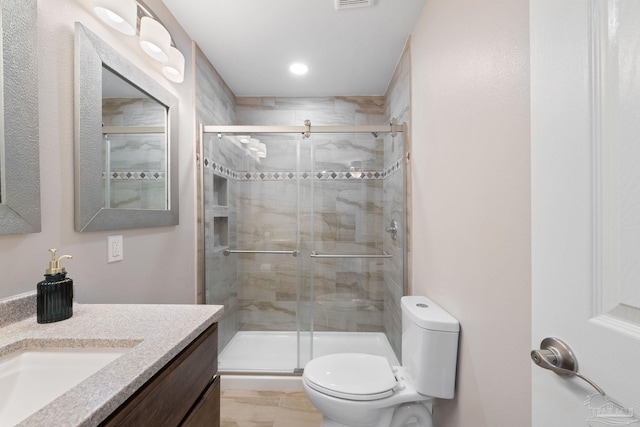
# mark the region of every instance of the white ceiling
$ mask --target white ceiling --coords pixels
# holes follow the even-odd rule
[[[374,6],[336,10],[334,0],[162,0],[191,37],[199,46],[234,93],[238,96],[316,96],[383,95],[407,40],[426,0],[374,0]],[[306,76],[294,76],[287,70],[292,62],[304,62],[310,67]]]

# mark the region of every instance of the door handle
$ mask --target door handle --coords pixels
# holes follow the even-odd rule
[[[575,376],[590,384],[600,395],[605,396],[605,391],[591,380],[578,372],[578,365],[575,355],[569,346],[563,341],[558,338],[549,337],[542,340],[540,346],[540,350],[531,350],[531,357],[534,363],[542,368],[550,370],[562,377],[569,378]]]
[[[386,232],[391,234],[392,239],[395,240],[397,239],[398,229],[398,224],[397,220],[393,219],[392,218],[390,225],[391,226],[386,227],[385,230]]]

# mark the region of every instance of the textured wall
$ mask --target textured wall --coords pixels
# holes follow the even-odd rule
[[[185,83],[173,85],[162,76],[160,65],[149,58],[140,50],[135,37],[127,37],[106,27],[93,13],[91,0],[38,1],[39,123],[42,218],[42,233],[28,235],[0,236],[0,269],[4,277],[0,285],[0,298],[35,289],[35,283],[41,280],[48,258],[47,248],[56,248],[75,257],[65,266],[75,282],[75,295],[79,302],[102,303],[195,303],[195,225],[193,131],[191,61],[189,38],[159,0],[151,0],[147,2],[169,29],[186,59]],[[74,25],[76,21],[82,23],[180,99],[180,162],[179,173],[180,195],[180,222],[179,226],[106,232],[77,233],[74,229],[74,149]],[[124,261],[107,264],[107,235],[122,234],[124,238]]]
[[[531,426],[530,307],[531,303],[530,168],[529,27],[529,2],[525,0],[496,0],[489,2],[465,0],[429,0],[412,35],[412,109],[413,293],[428,295],[461,321],[461,330],[456,398],[450,401],[440,400],[434,405],[437,422],[441,427]]]

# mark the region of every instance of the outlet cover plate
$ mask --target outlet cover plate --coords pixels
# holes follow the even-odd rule
[[[123,235],[115,235],[113,236],[108,236],[108,263],[119,261],[123,260]]]

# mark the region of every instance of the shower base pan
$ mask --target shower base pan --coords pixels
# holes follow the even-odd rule
[[[222,389],[264,390],[285,391],[303,391],[300,375],[294,372],[298,365],[297,332],[252,331],[241,331],[236,334],[219,356],[219,370],[221,374]],[[372,354],[386,357],[391,365],[400,365],[385,335],[377,332],[314,332],[313,337],[313,357],[319,357],[328,354],[354,352]],[[301,333],[302,355],[309,353],[309,333]]]
[[[262,331],[239,331],[219,355],[219,370],[223,373],[253,373],[292,374],[298,366],[297,332]],[[313,358],[329,354],[353,352],[372,354],[386,357],[391,365],[399,365],[398,361],[385,335],[377,332],[314,332],[313,337]],[[302,368],[310,352],[309,333],[301,333],[301,342]]]

